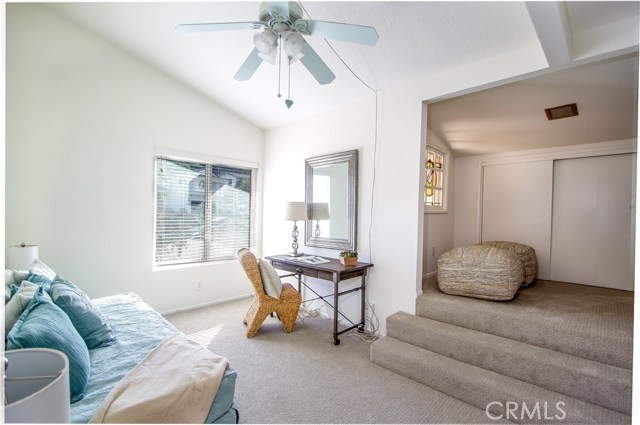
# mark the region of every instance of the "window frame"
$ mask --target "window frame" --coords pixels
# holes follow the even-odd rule
[[[441,213],[447,213],[448,195],[448,182],[450,153],[438,147],[427,144],[425,151],[425,157],[423,165],[425,174],[422,183],[422,201],[424,205],[424,214]],[[442,206],[427,205],[425,200],[426,194],[426,173],[428,172],[427,163],[429,150],[438,155],[442,156],[443,160],[442,167]]]
[[[182,263],[165,263],[156,261],[158,210],[158,204],[157,199],[158,193],[157,168],[158,158],[164,158],[172,160],[196,163],[212,166],[232,167],[237,168],[246,169],[251,171],[251,186],[249,220],[249,249],[254,252],[256,248],[256,204],[258,200],[258,195],[257,190],[258,186],[257,181],[259,173],[259,164],[255,162],[196,154],[189,154],[171,150],[157,149],[153,156],[153,175],[152,179],[153,185],[153,207],[152,242],[152,271],[168,270],[178,268],[184,268],[197,267],[227,262],[231,261],[235,261],[235,258],[223,258],[210,260],[194,261]]]

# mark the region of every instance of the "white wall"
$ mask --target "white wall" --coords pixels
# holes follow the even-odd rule
[[[250,285],[236,260],[220,264],[152,272],[154,151],[158,148],[262,163],[263,131],[112,45],[108,44],[46,8],[35,4],[8,4],[6,19],[6,246],[24,242],[39,244],[41,259],[82,288],[93,298],[133,290],[160,312],[246,295],[250,292]],[[258,207],[258,236],[261,230],[261,211]],[[197,281],[202,283],[202,290],[196,291]]]
[[[357,247],[360,261],[370,261],[373,256],[369,249],[369,232],[373,173],[373,147],[375,135],[375,99],[372,94],[370,98],[353,105],[340,108],[321,117],[302,121],[286,127],[266,131],[264,179],[264,201],[263,256],[273,255],[291,251],[292,235],[292,223],[283,220],[284,205],[290,201],[305,201],[305,160],[311,157],[357,149],[359,157],[359,165]],[[300,231],[299,250],[307,254],[316,254],[336,258],[339,251],[304,246],[304,223],[298,223]],[[354,293],[343,297],[340,301],[352,320],[358,319],[359,293]],[[332,282],[306,279],[321,294],[331,293]],[[360,283],[359,278],[345,283],[345,288],[355,287]],[[368,291],[369,300],[376,301],[375,287]],[[370,275],[370,282],[377,270],[377,264]],[[314,306],[319,308],[322,304],[318,302]],[[327,312],[323,307],[323,312],[331,314],[331,310]],[[311,292],[307,298],[312,298]]]

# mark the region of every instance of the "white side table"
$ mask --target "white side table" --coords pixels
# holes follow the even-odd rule
[[[50,349],[37,348],[35,349],[23,349],[6,351],[4,355],[8,362],[5,381],[5,417],[5,423],[70,423],[70,404],[69,367],[67,356],[62,352]]]

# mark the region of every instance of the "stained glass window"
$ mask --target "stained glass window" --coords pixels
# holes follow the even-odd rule
[[[425,173],[424,192],[424,201],[426,206],[443,207],[444,191],[444,154],[428,146],[426,153]]]

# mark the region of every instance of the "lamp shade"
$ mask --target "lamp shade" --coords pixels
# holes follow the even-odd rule
[[[286,206],[285,216],[285,220],[296,221],[308,220],[307,207],[305,202],[288,202]]]
[[[38,245],[26,245],[24,243],[18,246],[9,246],[6,251],[5,266],[6,268],[14,270],[27,270],[33,261],[38,258]]]
[[[320,221],[321,220],[326,220],[330,219],[329,207],[329,203],[312,203],[312,219]]]
[[[56,350],[37,348],[6,351],[5,356],[8,362],[5,381],[5,396],[8,403],[5,407],[5,423],[70,423],[70,401],[69,366],[67,356]]]

